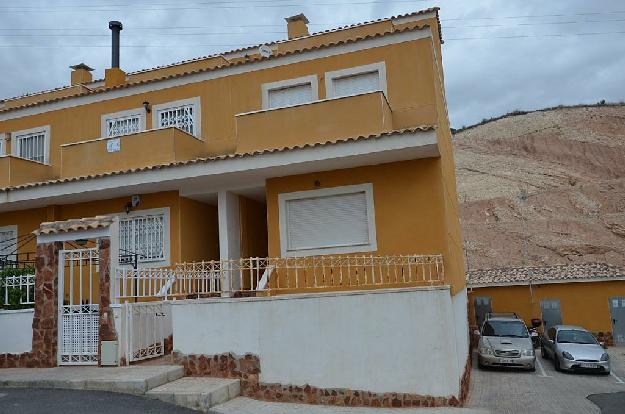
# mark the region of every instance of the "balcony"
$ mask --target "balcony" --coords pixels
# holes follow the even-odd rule
[[[375,134],[392,130],[391,110],[382,91],[324,100],[294,106],[258,111],[236,115],[237,135],[237,152],[241,153],[272,148],[277,148],[321,142],[335,139]]]
[[[15,186],[31,183],[45,181],[53,178],[51,168],[49,165],[10,155],[0,157],[0,188]]]
[[[90,175],[114,171],[120,171],[193,159],[204,155],[204,141],[174,127],[151,130],[112,138],[104,138],[61,145],[61,174],[62,178]]]

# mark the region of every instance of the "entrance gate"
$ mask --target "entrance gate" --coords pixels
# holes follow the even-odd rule
[[[613,333],[613,337],[615,345],[625,345],[625,297],[610,297],[610,305],[612,320]]]
[[[99,253],[97,248],[83,248],[85,249],[63,250],[59,251],[58,306],[59,311],[58,324],[59,335],[58,360],[58,365],[98,365],[99,319]]]
[[[158,357],[164,355],[165,349],[165,338],[171,335],[172,329],[171,323],[170,306],[167,302],[159,301],[152,302],[132,303],[126,303],[126,312],[127,346],[126,352],[128,363]]]
[[[543,323],[543,327],[545,331],[554,326],[562,323],[561,311],[560,307],[560,303],[559,299],[552,299],[548,300],[541,300],[541,311]]]

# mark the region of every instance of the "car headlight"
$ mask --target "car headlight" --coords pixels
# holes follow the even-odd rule
[[[574,358],[569,352],[565,351],[564,352],[563,350],[562,355],[565,359],[571,360],[574,360]]]
[[[493,349],[490,347],[484,346],[479,348],[479,354],[486,355],[492,355],[493,353]]]
[[[532,349],[523,349],[521,353],[524,356],[534,356],[535,354],[534,350]]]
[[[600,359],[602,361],[609,361],[609,357],[608,353],[603,353]]]

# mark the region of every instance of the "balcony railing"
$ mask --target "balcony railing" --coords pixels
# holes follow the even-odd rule
[[[272,148],[288,147],[327,141],[340,138],[354,137],[362,135],[366,136],[389,131],[393,129],[391,110],[383,92],[380,91],[317,101],[293,106],[257,111],[236,115],[237,139],[237,152],[241,153]]]
[[[227,292],[235,296],[246,296],[260,294],[266,295],[323,291],[358,290],[425,286],[442,284],[444,280],[443,259],[441,255],[402,255],[400,256],[324,256],[281,258],[247,258],[236,260],[209,261],[180,264],[173,269],[128,269],[124,268],[116,269],[114,278],[116,297],[119,301],[142,298],[191,298],[217,296]]]

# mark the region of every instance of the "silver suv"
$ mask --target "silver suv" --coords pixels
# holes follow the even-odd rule
[[[480,338],[478,346],[478,365],[480,368],[491,367],[507,367],[524,369],[534,371],[536,359],[532,342],[526,326],[523,321],[514,314],[492,314],[487,314],[480,331],[475,332]]]

